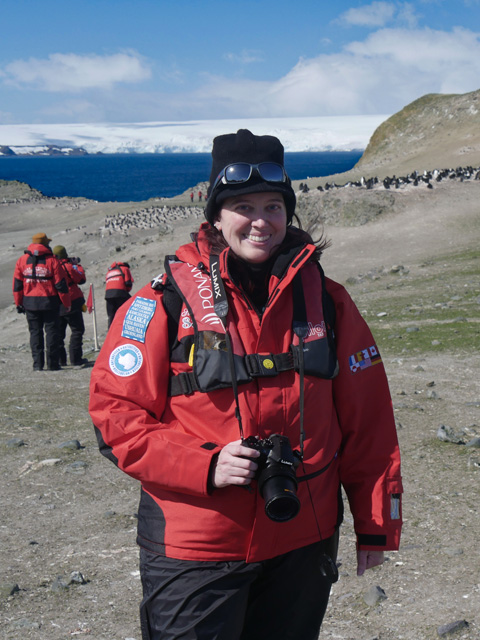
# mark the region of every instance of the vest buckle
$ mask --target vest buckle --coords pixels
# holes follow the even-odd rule
[[[247,354],[245,357],[245,363],[248,374],[252,377],[265,377],[276,376],[279,372],[276,365],[275,359],[273,354]]]

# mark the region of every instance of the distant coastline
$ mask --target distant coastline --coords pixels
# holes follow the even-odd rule
[[[90,155],[89,152],[81,147],[65,147],[54,145],[45,145],[41,146],[37,145],[33,146],[13,146],[0,145],[0,157],[10,157],[17,156],[21,157],[26,156],[73,156],[96,155],[102,155],[100,151]]]

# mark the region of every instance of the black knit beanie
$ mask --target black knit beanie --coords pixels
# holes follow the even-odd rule
[[[246,129],[241,129],[235,134],[227,134],[219,136],[213,139],[212,160],[212,166],[210,178],[210,183],[207,193],[208,198],[204,213],[209,223],[213,224],[221,203],[226,199],[233,196],[261,192],[280,192],[284,197],[287,213],[287,223],[291,222],[295,210],[296,198],[289,179],[285,182],[267,182],[259,176],[254,174],[247,182],[235,184],[224,184],[220,181],[213,190],[214,182],[225,167],[236,162],[244,162],[252,164],[258,164],[264,162],[274,162],[284,167],[284,148],[278,138],[269,135],[257,136]]]

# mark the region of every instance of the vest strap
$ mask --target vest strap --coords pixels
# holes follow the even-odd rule
[[[278,354],[247,354],[244,358],[245,367],[252,379],[258,377],[270,377],[275,376],[282,372],[294,369],[294,355],[290,352]],[[169,396],[174,397],[180,395],[190,395],[197,391],[200,391],[193,372],[184,372],[170,377],[169,384]]]
[[[183,395],[192,395],[195,391],[199,391],[200,389],[195,379],[193,372],[184,372],[171,377],[170,376],[168,396],[173,397]]]
[[[248,374],[253,377],[269,377],[278,375],[281,372],[290,370],[294,368],[294,358],[291,352],[276,354],[247,354],[244,359]]]

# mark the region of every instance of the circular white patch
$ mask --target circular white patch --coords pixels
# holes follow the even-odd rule
[[[143,361],[143,357],[141,351],[135,345],[123,345],[116,348],[111,354],[109,360],[109,366],[113,373],[119,376],[124,377],[130,376],[136,373],[142,365]]]

